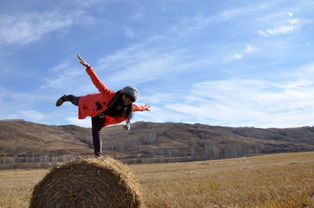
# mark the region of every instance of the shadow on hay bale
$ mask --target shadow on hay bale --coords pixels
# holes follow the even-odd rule
[[[92,158],[69,162],[53,168],[34,188],[30,204],[30,208],[49,208],[54,207],[63,208],[85,208],[89,207],[98,208],[144,208],[139,185],[136,181],[132,171],[125,165],[109,157],[102,157],[100,158]]]

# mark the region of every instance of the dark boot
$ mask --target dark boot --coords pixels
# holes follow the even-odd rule
[[[65,101],[68,101],[67,98],[68,95],[63,95],[63,96],[59,98],[56,102],[56,106],[58,107],[62,105]]]

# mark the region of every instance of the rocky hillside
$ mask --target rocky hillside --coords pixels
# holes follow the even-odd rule
[[[278,129],[272,128],[268,129],[254,128],[236,128],[204,125],[200,124],[168,123],[157,123],[139,122],[132,125],[132,129],[128,131],[121,126],[108,127],[102,130],[103,145],[105,154],[114,156],[129,162],[156,162],[185,161],[215,159],[237,157],[267,153],[287,152],[310,151],[314,150],[314,127],[309,127]],[[31,161],[38,161],[37,157],[41,157],[44,155],[53,155],[57,161],[58,157],[66,155],[93,155],[91,129],[71,125],[59,126],[52,126],[28,122],[21,120],[2,120],[0,123],[0,153],[3,161],[9,157],[23,157],[23,160]]]

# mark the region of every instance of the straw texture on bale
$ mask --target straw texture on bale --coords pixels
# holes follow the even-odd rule
[[[134,176],[132,170],[125,165],[110,157],[103,157],[99,158],[92,158],[69,162],[53,168],[34,188],[29,208],[86,208],[90,207],[97,208],[144,208],[142,201],[142,197],[139,185],[136,181]]]

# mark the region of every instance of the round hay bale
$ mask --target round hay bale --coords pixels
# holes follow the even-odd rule
[[[140,190],[139,185],[136,181],[131,169],[114,159],[109,157],[103,157],[99,158],[91,158],[65,163],[51,169],[49,173],[34,187],[30,204],[30,208],[86,208],[90,207],[97,208],[144,208],[142,201],[142,196]]]

